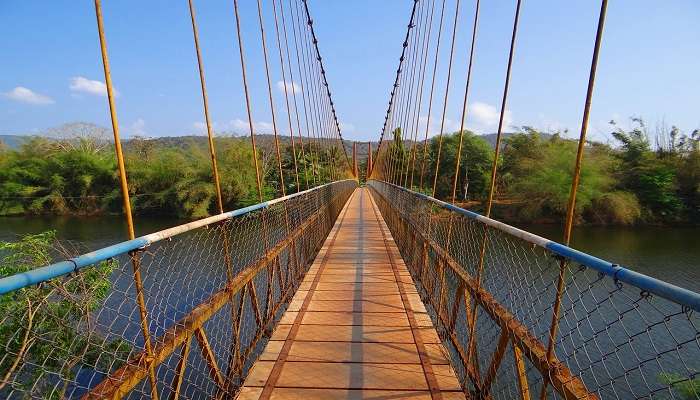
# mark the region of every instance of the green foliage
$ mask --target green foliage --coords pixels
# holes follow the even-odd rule
[[[53,280],[41,285],[24,288],[0,297],[0,344],[8,356],[0,358],[0,382],[29,382],[33,384],[38,381],[38,386],[54,384],[48,381],[50,374],[58,374],[66,381],[72,380],[79,367],[107,369],[117,367],[113,364],[103,365],[107,358],[98,356],[105,351],[115,356],[109,359],[125,360],[131,346],[120,339],[108,339],[95,331],[92,321],[93,314],[109,294],[112,286],[109,277],[116,266],[115,261],[105,261],[64,279]],[[28,235],[15,242],[0,242],[0,276],[7,276],[23,272],[48,264],[51,260],[50,254],[58,249],[54,231],[33,235]],[[0,383],[1,390],[6,383]],[[21,374],[21,379],[17,379],[17,374]]]
[[[466,130],[462,139],[462,146],[459,171],[457,171],[457,180],[456,199],[460,200],[484,198],[486,194],[490,177],[491,166],[493,158],[493,153],[488,143],[483,139]],[[451,199],[457,158],[459,148],[460,136],[459,131],[452,134],[444,135],[442,144],[436,189],[436,197],[447,200]],[[435,162],[440,140],[436,137],[430,140],[430,153],[431,159],[426,164],[426,182],[432,187],[435,176]]]
[[[670,386],[675,393],[683,399],[691,400],[700,397],[700,377],[695,377],[693,380],[676,374],[666,373],[659,374],[659,380],[663,383]]]
[[[62,147],[60,142],[50,142],[45,139],[35,138],[25,143],[19,151],[7,151],[0,155],[0,214],[66,214],[70,213],[91,214],[101,210],[104,199],[115,194],[115,168],[113,158],[105,152],[95,153],[82,146]]]
[[[680,209],[682,205],[676,193],[676,171],[666,165],[644,165],[632,171],[632,175],[635,180],[627,185],[637,192],[643,203],[648,207],[651,212],[655,213],[675,215]]]
[[[698,218],[700,206],[698,193],[700,169],[698,142],[700,135],[698,131],[693,132],[690,137],[682,134],[675,126],[666,131],[663,127],[657,128],[656,136],[657,146],[656,151],[651,150],[649,130],[641,118],[632,118],[632,128],[628,131],[621,129],[611,120],[611,124],[615,129],[611,134],[621,145],[620,151],[615,154],[621,162],[621,171],[618,175],[620,188],[636,194],[643,208],[645,219],[653,222],[661,220],[672,221],[681,219],[684,213],[691,218]]]
[[[403,177],[406,164],[408,157],[408,153],[404,145],[402,135],[402,127],[397,127],[392,133],[393,139],[388,148],[389,155],[392,161],[392,172],[398,181],[399,176]],[[403,179],[401,179],[402,183]]]
[[[637,198],[633,193],[622,191],[613,191],[604,194],[594,200],[592,205],[586,214],[588,215],[587,219],[598,224],[606,224],[608,223],[620,225],[630,225],[635,223],[641,217],[642,213],[641,206]]]
[[[122,206],[114,155],[110,147],[99,148],[85,139],[75,142],[65,142],[34,138],[17,150],[3,150],[0,154],[0,215],[19,214],[76,214],[85,215],[108,212],[121,212]],[[186,218],[201,218],[217,212],[210,157],[205,143],[188,142],[177,145],[164,145],[136,137],[124,147],[132,208],[136,214],[162,214]],[[239,139],[225,138],[217,140],[219,170],[224,208],[228,210],[259,202],[251,144]],[[263,181],[267,183],[263,188],[264,198],[274,198],[278,177],[275,168],[261,169]]]
[[[611,134],[620,146],[615,148],[597,143],[586,144],[576,205],[576,215],[585,217],[586,221],[598,223],[632,224],[639,222],[700,222],[700,151],[698,147],[700,132],[696,131],[687,137],[674,127],[669,130],[656,129],[656,149],[652,149],[648,128],[640,118],[632,118],[632,129],[624,130],[611,122],[615,128]],[[512,136],[505,140],[502,166],[499,171],[499,194],[504,195],[520,204],[519,217],[527,221],[540,218],[560,219],[565,212],[571,184],[576,141],[562,139],[556,134],[547,140],[532,128],[524,127],[523,132]]]
[[[515,135],[507,140],[504,155],[504,179],[508,183],[507,188],[509,195],[522,201],[521,217],[527,219],[550,215],[559,216],[565,215],[571,188],[577,145],[577,141],[561,139],[557,134],[545,141],[535,132]],[[575,214],[579,215],[586,209],[590,208],[594,201],[604,196],[614,182],[608,174],[612,160],[604,148],[588,147],[586,152],[580,175],[580,181],[577,194]]]
[[[653,134],[640,118],[634,118],[630,129],[622,129],[612,122],[615,147],[592,142],[586,144],[576,210],[577,216],[589,222],[618,224],[700,222],[700,129],[686,136],[675,127],[659,127]],[[0,215],[19,214],[74,214],[121,213],[122,207],[113,151],[108,142],[79,135],[77,139],[65,140],[32,139],[16,151],[0,145]],[[207,141],[200,138],[173,138],[155,139],[133,138],[124,145],[132,206],[135,214],[159,214],[187,218],[200,218],[219,212]],[[224,209],[229,210],[259,202],[254,160],[258,164],[264,200],[306,189],[335,180],[349,177],[344,169],[345,155],[334,143],[305,137],[303,145],[297,140],[294,154],[290,141],[280,141],[284,186],[280,179],[273,137],[259,136],[256,155],[248,138],[224,137],[215,140]],[[524,127],[522,131],[505,138],[498,164],[496,206],[509,208],[505,218],[517,218],[530,222],[534,220],[560,220],[565,212],[571,183],[576,142]],[[470,132],[464,132],[455,196],[457,202],[483,203],[488,193],[494,151],[486,141]],[[444,134],[437,174],[436,197],[451,201],[460,134]],[[408,180],[405,174],[410,164],[412,144],[403,139],[402,127],[391,131],[392,138],[385,147],[389,179],[402,184]],[[415,189],[428,194],[432,193],[438,149],[438,137],[429,141],[424,171],[421,145],[413,173]],[[365,171],[365,160],[360,160],[361,176]]]

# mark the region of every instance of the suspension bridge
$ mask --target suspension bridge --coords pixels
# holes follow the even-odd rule
[[[522,0],[516,2],[489,193],[483,215],[455,206],[460,158],[481,8],[476,0],[466,79],[457,83],[451,73],[461,1],[414,0],[377,148],[370,151],[362,172],[355,149],[348,156],[307,0],[257,0],[257,20],[242,19],[237,0],[233,0],[233,14],[257,185],[258,204],[231,211],[224,211],[194,1],[188,1],[212,166],[212,183],[217,193],[218,214],[136,238],[130,206],[128,172],[123,159],[101,2],[94,0],[128,240],[1,278],[0,396],[7,399],[46,398],[431,399],[577,399],[700,398],[700,295],[569,247],[599,52],[603,37],[607,0],[601,1],[579,142],[564,227],[564,243],[554,242],[490,218],[497,182],[497,164]],[[267,198],[255,138],[248,81],[247,46],[241,35],[241,24],[256,24],[265,67],[264,72],[275,141],[276,198]],[[429,118],[442,107],[438,146],[442,145],[449,90],[458,84],[464,86],[460,139],[449,198],[435,199],[441,147],[435,159],[426,158]],[[277,61],[284,86],[284,114],[275,109],[270,64]],[[285,125],[292,145],[292,167],[283,169],[279,140]],[[445,41],[448,45],[446,87],[436,88],[436,73]],[[269,46],[264,16],[274,14],[273,46]],[[435,163],[434,176],[426,176],[427,163]],[[418,122],[427,109],[426,126]]]

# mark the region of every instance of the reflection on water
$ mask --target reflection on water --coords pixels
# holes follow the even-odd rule
[[[5,241],[15,240],[18,236],[43,232],[49,230],[56,230],[58,239],[80,242],[84,247],[92,250],[122,241],[127,239],[127,229],[123,217],[116,215],[112,216],[82,217],[0,217],[0,240]],[[183,220],[163,217],[136,217],[135,225],[136,237],[187,222]]]
[[[575,227],[572,238],[572,247],[637,271],[700,293],[700,227],[666,227],[642,226],[640,227]],[[561,241],[563,228],[556,225],[532,225],[518,227],[552,240]]]

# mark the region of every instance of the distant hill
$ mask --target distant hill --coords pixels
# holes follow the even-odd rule
[[[185,147],[193,143],[200,145],[207,145],[207,137],[203,135],[186,135],[184,136],[165,136],[161,137],[139,138],[151,141],[155,144],[164,146]],[[0,141],[12,149],[16,149],[33,135],[0,135]],[[256,141],[258,146],[264,149],[271,149],[274,145],[274,136],[271,134],[256,134]],[[363,160],[367,158],[368,152],[368,141],[358,141],[357,146],[358,160]],[[495,146],[497,133],[478,135],[489,143],[493,149]],[[227,137],[245,141],[249,140],[249,136],[237,136],[229,133],[217,134],[220,137]],[[349,157],[352,155],[352,147],[353,141],[349,140],[345,140],[345,147]],[[289,136],[282,134],[279,138],[281,144],[286,145],[291,142]],[[502,141],[516,134],[513,132],[504,132],[502,135]],[[371,141],[372,150],[376,150],[379,144],[377,141]],[[548,139],[551,135],[543,133],[540,134],[544,139]],[[126,139],[124,142],[125,146],[129,146],[129,142],[133,139]],[[412,142],[406,140],[405,145],[410,148]],[[303,137],[304,142],[310,141],[310,137]]]

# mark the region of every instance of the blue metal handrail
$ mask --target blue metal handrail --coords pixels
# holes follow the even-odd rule
[[[37,284],[62,276],[67,275],[78,270],[135,250],[143,248],[162,240],[167,239],[198,228],[267,208],[277,203],[289,200],[335,183],[352,180],[348,179],[318,186],[314,188],[271,200],[202,219],[163,230],[102,248],[70,259],[6,277],[0,278],[0,295],[8,293],[29,286]]]
[[[389,182],[377,180],[375,181],[383,183],[412,194],[418,197],[431,202],[443,208],[457,213],[478,221],[486,225],[516,237],[527,242],[550,251],[557,255],[573,261],[597,271],[618,281],[629,284],[649,293],[658,296],[694,310],[700,313],[700,293],[695,292],[646,275],[577,250],[567,246],[473,212],[423,194]]]

